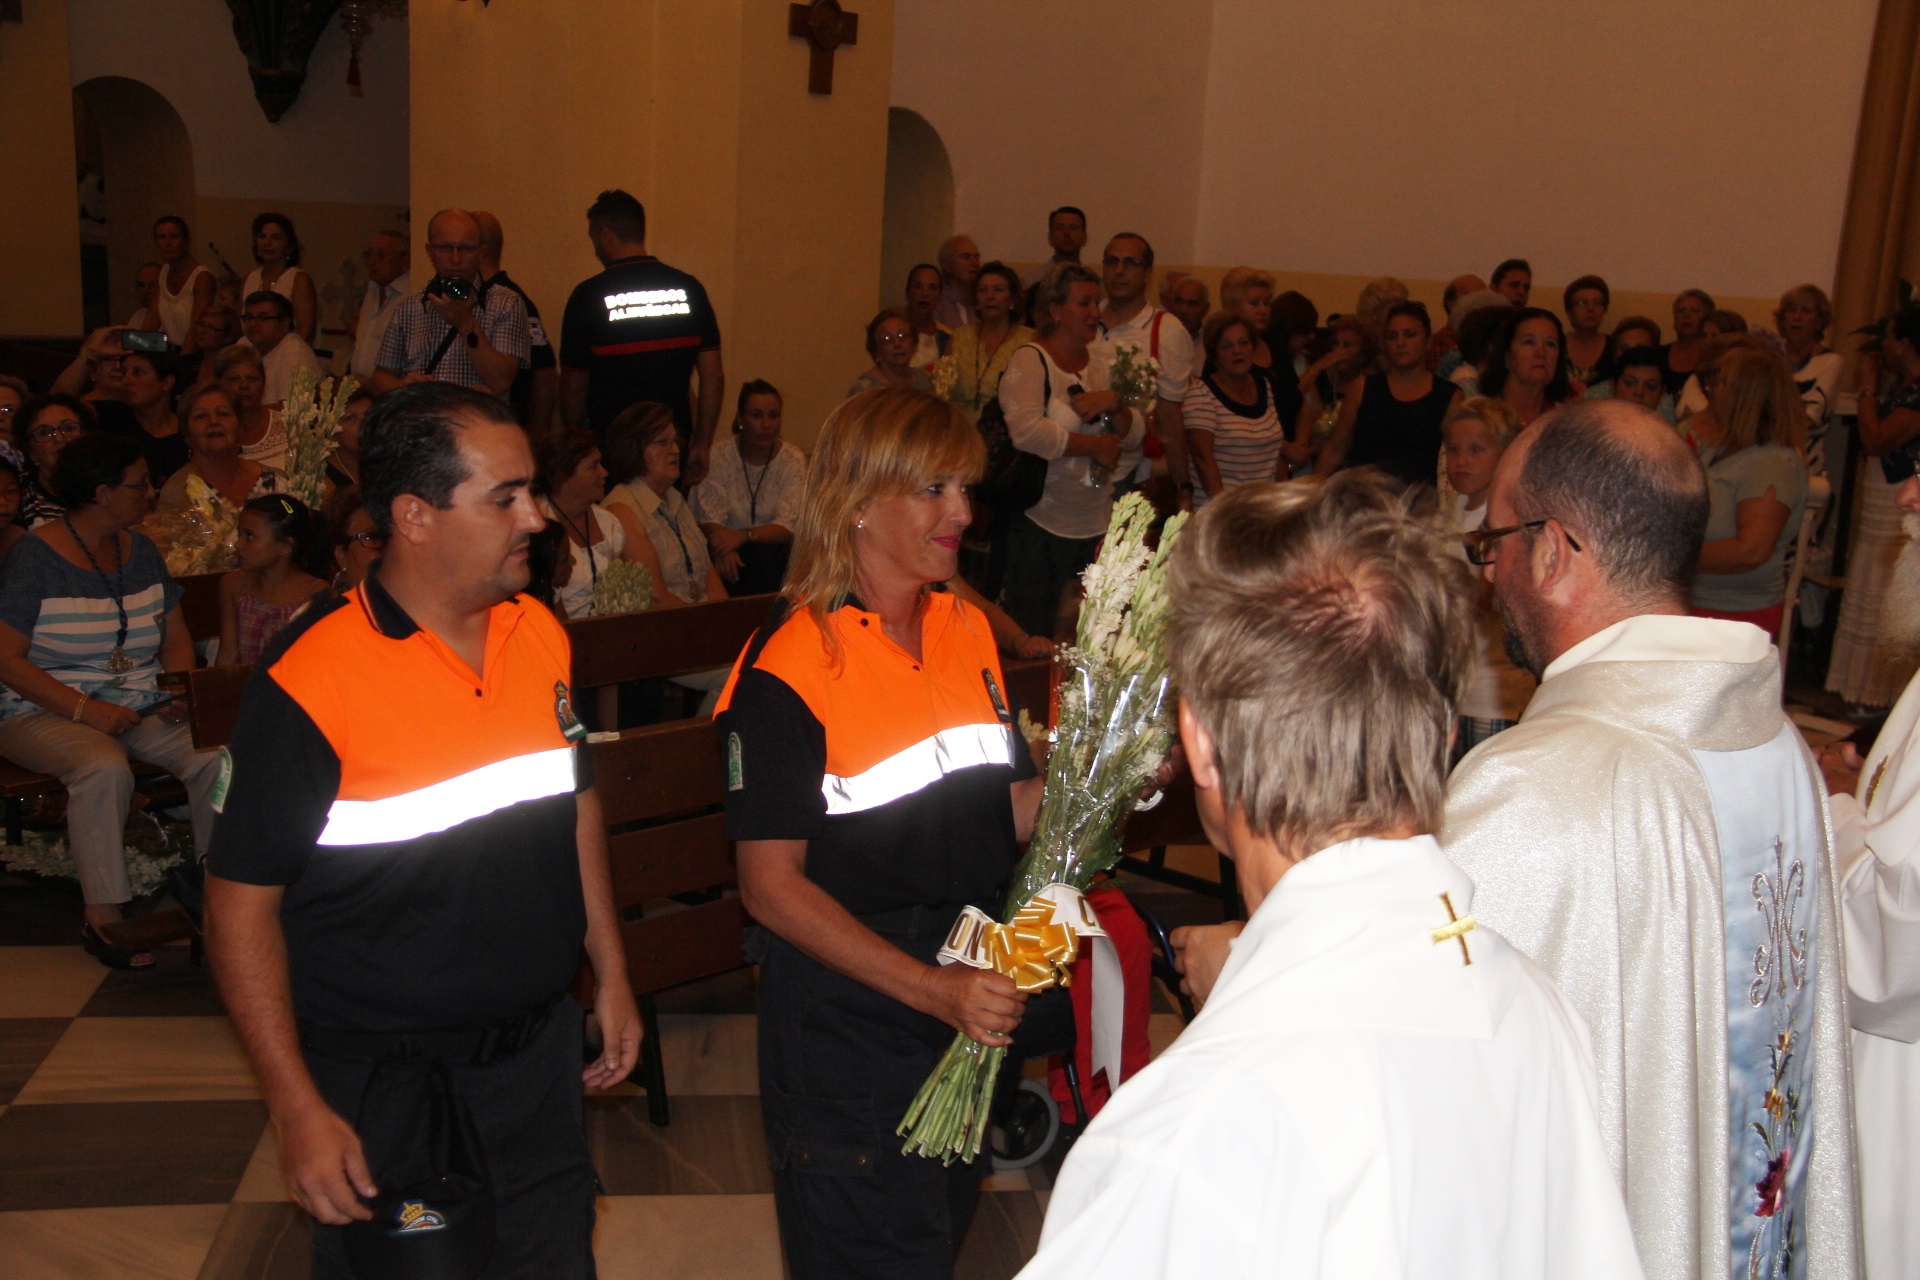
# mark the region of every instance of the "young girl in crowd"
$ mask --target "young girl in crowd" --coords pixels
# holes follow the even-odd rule
[[[225,665],[255,663],[273,637],[314,594],[325,587],[324,536],[316,515],[297,499],[277,494],[251,498],[242,508],[235,545],[240,567],[224,575],[221,585],[221,633],[218,660]]]
[[[1444,467],[1453,492],[1453,529],[1464,537],[1463,547],[1472,549],[1472,535],[1486,527],[1491,484],[1502,455],[1520,429],[1518,417],[1505,401],[1491,396],[1466,399],[1449,412],[1444,424]],[[1517,722],[1531,697],[1536,681],[1506,657],[1501,622],[1483,583],[1472,671],[1461,694],[1454,757],[1455,762],[1474,746]]]

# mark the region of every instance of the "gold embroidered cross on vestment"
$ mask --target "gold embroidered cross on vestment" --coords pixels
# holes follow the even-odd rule
[[[1458,941],[1463,958],[1463,965],[1471,965],[1472,960],[1464,935],[1477,927],[1477,921],[1471,913],[1463,917],[1458,916],[1448,894],[1444,892],[1439,895],[1448,914],[1450,923],[1430,931],[1433,942],[1437,945],[1450,939]]]

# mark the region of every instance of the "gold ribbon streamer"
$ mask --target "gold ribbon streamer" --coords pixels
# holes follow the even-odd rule
[[[1082,936],[1104,936],[1082,895],[1063,885],[1051,885],[1035,894],[1006,924],[996,922],[975,908],[969,908],[957,919],[940,956],[942,962],[953,960],[1009,976],[1021,991],[1032,992],[1071,984],[1070,967],[1078,957]]]

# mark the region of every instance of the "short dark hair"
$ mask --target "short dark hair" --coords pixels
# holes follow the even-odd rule
[[[591,454],[600,451],[600,442],[590,431],[574,428],[560,431],[544,437],[536,451],[536,473],[534,488],[537,493],[551,498]]]
[[[742,383],[738,393],[736,407],[736,417],[743,415],[749,399],[756,395],[771,395],[784,404],[784,396],[775,386],[765,379],[753,379]]]
[[[1277,334],[1283,338],[1314,332],[1319,323],[1319,313],[1316,305],[1302,293],[1296,290],[1288,290],[1275,296],[1272,302],[1267,339],[1271,346]]]
[[[125,471],[145,457],[138,445],[125,437],[88,429],[61,449],[45,485],[53,498],[70,511],[92,505],[99,486],[120,484]]]
[[[642,203],[623,189],[604,189],[589,207],[587,216],[590,227],[596,224],[627,242],[636,243],[644,242],[646,235],[646,214]]]
[[[678,424],[669,406],[655,402],[639,401],[629,406],[616,416],[607,429],[602,459],[608,470],[610,484],[622,484],[644,479],[647,471],[645,455],[652,442],[667,430],[677,430]]]
[[[288,266],[298,266],[301,260],[302,249],[301,242],[290,218],[279,212],[264,212],[254,218],[251,225],[251,235],[256,238],[264,228],[270,225],[278,225],[288,240],[288,252],[285,260]],[[259,261],[257,253],[254,260]]]
[[[1529,261],[1522,258],[1510,258],[1503,261],[1495,268],[1490,281],[1490,287],[1497,290],[1505,276],[1515,271],[1525,271],[1531,279],[1532,271]]]
[[[388,535],[392,531],[391,504],[402,495],[412,494],[443,511],[451,506],[453,491],[472,474],[460,451],[457,433],[463,414],[493,423],[518,425],[509,407],[495,396],[445,381],[404,386],[386,395],[369,414],[362,428],[361,485],[363,503],[379,534]]]
[[[1001,279],[1007,285],[1009,292],[1009,314],[1017,312],[1023,300],[1024,287],[1017,272],[1010,265],[998,260],[993,260],[982,265],[977,273],[973,288],[976,295],[981,281],[991,275]]]
[[[1430,336],[1433,330],[1430,314],[1425,304],[1419,301],[1407,300],[1392,304],[1386,311],[1382,320],[1382,330],[1396,318],[1405,316],[1417,319]]]
[[[1687,596],[1695,573],[1710,508],[1707,481],[1697,458],[1684,448],[1652,455],[1610,428],[1610,419],[1619,412],[1646,413],[1621,401],[1584,400],[1562,407],[1544,420],[1525,457],[1513,503],[1522,520],[1556,518],[1586,537],[1587,548],[1613,589],[1629,599],[1666,595]]]
[[[191,234],[188,224],[183,217],[173,214],[164,214],[157,218],[152,225],[152,231],[157,233],[158,229],[163,225],[171,223],[179,227],[183,238],[189,241],[190,248]]]
[[[1145,266],[1150,269],[1154,266],[1154,253],[1151,243],[1141,234],[1129,231],[1122,231],[1110,237],[1108,241],[1109,245],[1120,239],[1133,239],[1142,245]]]
[[[1056,217],[1061,214],[1071,214],[1078,217],[1082,224],[1083,233],[1087,225],[1087,218],[1083,210],[1075,206],[1067,205],[1062,205],[1050,211],[1048,215],[1047,224],[1050,231]]]
[[[1477,368],[1484,365],[1495,342],[1500,338],[1511,308],[1503,303],[1476,308],[1463,317],[1456,332],[1458,349],[1463,361]]]
[[[905,278],[905,287],[910,289],[915,275],[922,270],[931,271],[944,280],[944,274],[939,267],[931,263],[921,262],[910,268]]]
[[[1487,309],[1502,312],[1504,322],[1495,338],[1487,355],[1487,367],[1480,380],[1480,391],[1482,395],[1501,396],[1509,373],[1506,361],[1508,351],[1521,325],[1534,320],[1545,320],[1553,325],[1559,344],[1559,352],[1553,376],[1544,390],[1547,405],[1555,405],[1564,401],[1572,394],[1564,328],[1558,316],[1550,310],[1530,306],[1521,308]]]
[[[877,362],[879,358],[878,328],[889,320],[896,319],[908,324],[911,333],[912,322],[906,311],[898,307],[889,307],[881,310],[869,321],[865,329],[865,347],[869,355]]]
[[[1563,309],[1570,312],[1573,298],[1576,293],[1587,290],[1597,290],[1601,295],[1604,307],[1610,307],[1611,303],[1610,289],[1603,277],[1593,274],[1586,274],[1578,277],[1566,285],[1563,291]]]
[[[247,307],[262,303],[274,305],[278,319],[291,321],[294,313],[291,301],[277,292],[263,289],[254,292],[246,297],[242,305],[243,310]]]
[[[29,397],[20,407],[15,418],[15,435],[24,447],[29,438],[33,421],[46,409],[56,405],[70,410],[79,418],[83,431],[93,431],[96,425],[96,417],[90,405],[80,398],[63,392],[51,391]]]
[[[1664,354],[1659,346],[1652,344],[1635,344],[1616,351],[1613,362],[1613,370],[1614,376],[1628,367],[1645,367],[1664,368],[1665,362]]]
[[[1642,315],[1630,315],[1619,320],[1612,331],[1612,335],[1615,339],[1623,331],[1638,330],[1649,333],[1652,338],[1652,345],[1657,347],[1661,344],[1664,334],[1664,330],[1658,321]]]
[[[146,362],[153,370],[157,379],[162,380],[173,378],[177,389],[182,386],[183,356],[176,350],[163,353],[156,353],[129,351],[125,353],[125,360],[140,360]]]

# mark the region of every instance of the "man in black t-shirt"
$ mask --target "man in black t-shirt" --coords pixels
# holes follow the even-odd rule
[[[602,437],[615,417],[631,404],[644,401],[663,403],[673,410],[680,433],[690,443],[683,475],[689,486],[702,480],[722,403],[724,383],[718,324],[703,286],[693,276],[665,265],[645,251],[645,208],[624,190],[603,191],[588,211],[588,233],[597,257],[607,269],[576,287],[565,310],[561,351],[563,410],[568,427],[588,426]],[[689,381],[697,371],[699,383],[697,414],[689,398]]]
[[[486,211],[471,211],[480,229],[479,267],[483,292],[496,286],[510,289],[522,298],[527,313],[530,343],[530,364],[519,371],[507,396],[516,416],[536,440],[550,431],[558,401],[557,359],[533,298],[500,266],[505,236],[499,218]]]

